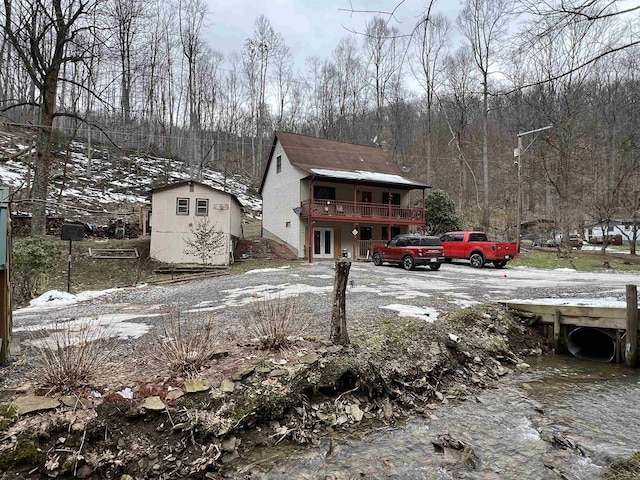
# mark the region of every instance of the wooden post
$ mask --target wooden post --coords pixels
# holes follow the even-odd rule
[[[346,324],[346,289],[351,263],[350,261],[340,260],[335,262],[334,297],[332,312],[330,340],[335,345],[347,345],[350,343]]]
[[[0,260],[2,264],[0,270],[0,365],[6,363],[10,357],[10,351],[12,332],[11,276],[11,264],[12,252],[11,231],[9,201],[9,187],[0,187],[0,242],[4,251]]]
[[[638,312],[637,285],[626,285],[627,320],[625,358],[626,367],[635,368],[637,364],[638,351],[637,347],[638,325]]]
[[[561,326],[561,313],[559,309],[555,309],[555,314],[553,330],[553,337],[554,343],[555,353],[558,354],[560,350]]]
[[[0,365],[5,363],[9,360],[11,336],[11,318],[10,295],[9,289],[10,285],[8,279],[8,270],[0,270]]]

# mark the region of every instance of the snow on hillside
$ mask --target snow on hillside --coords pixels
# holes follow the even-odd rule
[[[56,165],[52,170],[48,200],[63,204],[58,210],[65,210],[64,206],[85,209],[91,211],[107,211],[116,206],[121,207],[149,201],[151,188],[192,178],[187,164],[179,160],[145,155],[117,154],[98,145],[93,147],[91,168],[88,172],[87,146],[79,142],[72,142],[68,151],[55,151]],[[27,155],[16,156],[22,152],[33,153],[33,133],[21,131],[5,131],[0,128],[0,183],[11,187],[14,192],[25,188],[28,174],[33,181],[33,173],[23,161]],[[225,179],[221,172],[204,168],[199,178],[193,178],[207,185],[233,193],[249,213],[259,218],[261,210],[261,201],[248,178],[238,175],[230,175]]]

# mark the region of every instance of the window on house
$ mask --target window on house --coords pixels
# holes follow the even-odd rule
[[[372,227],[360,227],[360,233],[359,231],[360,236],[360,240],[372,240],[373,236],[372,237],[373,231]]]
[[[190,198],[177,198],[176,207],[176,214],[179,215],[189,215]]]
[[[392,228],[391,226],[391,233],[390,237],[393,238],[401,233],[400,228],[400,227],[393,226]],[[383,226],[382,229],[382,239],[385,240],[388,238],[389,231],[387,226]]]
[[[391,193],[391,194],[390,198],[388,192],[382,192],[382,203],[384,204],[401,205],[401,197],[399,193]]]
[[[324,186],[314,186],[313,191],[313,195],[314,199],[335,200],[336,198],[336,191],[334,187]]]
[[[208,216],[209,203],[209,199],[197,199],[196,202],[196,215],[199,216]]]
[[[276,159],[276,173],[280,173],[282,169],[282,159],[280,155],[278,155]]]
[[[194,185],[193,183],[189,183],[189,192],[194,192]]]

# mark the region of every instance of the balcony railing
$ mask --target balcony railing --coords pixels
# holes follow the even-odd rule
[[[302,210],[301,216],[307,218],[345,222],[391,223],[398,225],[419,225],[424,224],[424,209],[420,206],[406,206],[335,200],[308,200],[301,203]]]

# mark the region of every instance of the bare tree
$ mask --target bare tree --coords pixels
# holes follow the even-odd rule
[[[631,22],[635,21],[633,15],[640,11],[640,6],[630,3],[620,7],[623,2],[607,0],[550,0],[541,2],[536,0],[519,0],[525,11],[533,19],[532,26],[528,31],[537,33],[532,37],[530,48],[537,49],[537,42],[547,37],[554,37],[561,34],[566,29],[572,29],[578,26],[583,29],[606,22],[611,30],[612,25],[608,22],[612,19],[620,20],[607,36],[607,41],[599,41],[592,44],[588,55],[584,57],[580,63],[570,65],[567,69],[555,71],[552,79],[556,80],[575,72],[603,58],[621,51],[640,45],[640,36],[638,30],[630,27]],[[545,80],[529,83],[530,86]]]
[[[426,159],[425,174],[425,180],[430,183],[433,179],[431,154],[432,140],[432,120],[436,89],[443,76],[443,58],[450,41],[450,24],[445,16],[436,14],[422,19],[417,28],[413,37],[414,49],[417,65],[412,69],[415,77],[423,89],[426,104],[425,127],[425,155]]]
[[[190,229],[191,236],[187,238],[183,238],[185,245],[184,254],[196,257],[203,266],[211,263],[211,257],[222,252],[227,242],[228,235],[217,228],[216,224],[210,223],[208,217],[200,219],[194,220],[193,225]]]
[[[266,100],[268,74],[272,60],[285,45],[282,36],[273,29],[269,21],[263,14],[256,19],[254,26],[254,36],[246,40],[244,46],[245,71],[247,78],[250,93],[252,118],[254,130],[252,140],[252,155],[254,166],[254,176],[261,174],[264,136],[265,132],[265,120],[268,114]]]
[[[333,61],[337,75],[336,82],[336,97],[337,105],[336,120],[337,124],[335,134],[337,140],[345,141],[352,140],[355,136],[357,114],[363,101],[362,97],[365,87],[365,72],[360,57],[360,52],[354,37],[346,37],[341,39],[332,54]]]
[[[36,147],[35,175],[32,191],[33,204],[32,235],[44,235],[46,227],[46,204],[48,192],[52,159],[51,154],[54,117],[61,115],[56,112],[56,101],[62,68],[66,65],[83,61],[87,57],[83,41],[94,32],[95,26],[84,21],[98,5],[98,0],[25,0],[18,2],[4,0],[4,23],[2,27],[16,54],[27,71],[38,92],[38,97],[34,103],[39,108],[38,135]],[[77,47],[73,54],[69,54],[71,44]]]
[[[513,5],[511,0],[466,0],[458,19],[458,26],[472,50],[474,59],[481,76],[483,106],[482,113],[482,154],[483,176],[483,227],[488,231],[490,224],[489,200],[490,196],[488,147],[489,89],[489,78],[496,59],[501,40],[505,37],[508,18],[512,15]]]
[[[125,123],[129,123],[131,119],[132,99],[132,93],[136,66],[133,51],[137,47],[136,40],[139,33],[140,23],[144,20],[145,4],[140,0],[110,0],[107,6],[110,18],[116,31],[118,46],[117,50],[120,67],[120,103],[122,119]]]
[[[437,97],[444,112],[451,136],[453,155],[458,164],[458,180],[456,188],[458,210],[462,212],[469,206],[467,191],[468,191],[468,174],[472,176],[474,181],[475,197],[479,198],[473,170],[469,166],[465,158],[466,144],[465,135],[471,119],[478,106],[478,100],[473,94],[472,85],[476,79],[474,77],[473,56],[469,46],[459,47],[456,52],[445,59],[445,84],[447,88],[447,95],[442,98]]]
[[[401,49],[398,44],[399,33],[395,27],[389,27],[384,19],[380,16],[375,16],[367,23],[365,31],[364,49],[367,55],[369,64],[368,80],[374,94],[375,102],[376,135],[382,142],[382,114],[387,94],[387,90],[394,76],[400,67],[400,57]]]

